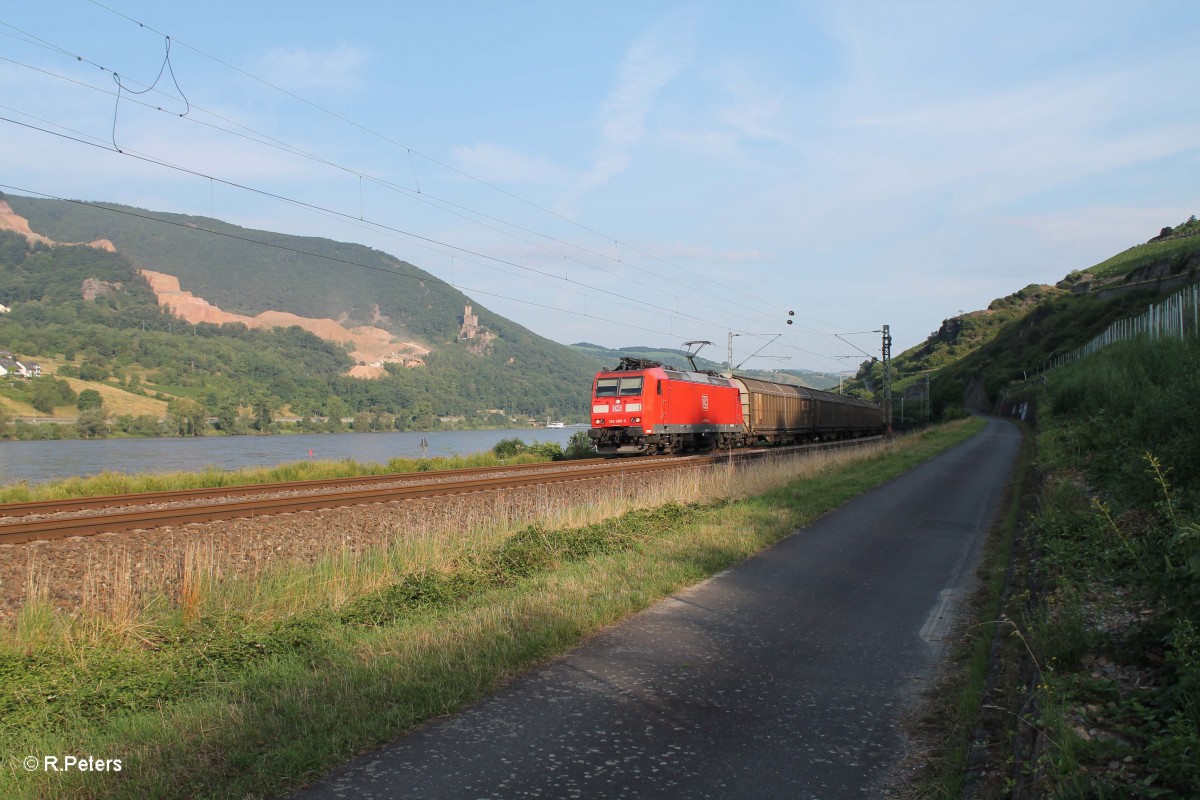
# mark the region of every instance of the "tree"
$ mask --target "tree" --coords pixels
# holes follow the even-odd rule
[[[99,381],[103,380],[109,376],[110,372],[109,368],[100,361],[98,357],[87,357],[79,367],[79,376],[82,380],[93,381]]]
[[[108,415],[102,408],[91,408],[80,412],[76,420],[76,428],[81,438],[104,438],[109,434]]]
[[[217,406],[216,413],[218,429],[227,434],[232,434],[237,432],[239,418],[238,408],[235,402],[226,402]]]
[[[134,436],[156,437],[163,435],[163,425],[155,416],[147,414],[136,416],[128,415],[119,415],[114,421],[114,426],[117,430]]]
[[[571,437],[567,445],[565,453],[566,458],[571,459],[591,458],[596,457],[597,453],[591,439],[586,431],[576,431]]]
[[[43,378],[33,380],[34,385],[32,392],[31,403],[35,409],[45,414],[51,414],[56,407],[68,404],[75,399],[75,395],[66,381]]]
[[[204,436],[207,425],[207,411],[201,403],[185,398],[176,398],[168,403],[168,418],[167,425],[179,436]]]
[[[276,396],[261,396],[261,395],[253,401],[252,406],[255,418],[255,428],[261,431],[265,431],[273,424],[273,413],[282,406],[282,402]]]
[[[325,429],[322,424],[314,419],[310,413],[306,412],[297,424],[297,429],[306,433],[320,432]]]
[[[411,414],[411,421],[407,427],[410,430],[432,430],[436,428],[438,423],[438,419],[434,412],[432,405],[425,401],[417,403]]]
[[[524,441],[517,437],[504,439],[496,443],[492,449],[493,454],[499,458],[505,459],[514,457],[529,448]]]
[[[325,429],[330,432],[338,432],[344,430],[342,419],[349,415],[350,410],[344,400],[336,395],[329,395],[323,405],[323,413],[327,418],[325,425]]]
[[[99,409],[103,406],[103,399],[99,392],[93,389],[85,389],[79,393],[76,404],[77,408],[81,411],[85,411]]]

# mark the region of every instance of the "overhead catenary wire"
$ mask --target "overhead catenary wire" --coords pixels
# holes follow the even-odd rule
[[[595,229],[498,186],[490,182],[441,161],[304,97],[209,53],[176,37],[174,41],[198,54],[240,74],[391,145],[406,150],[410,155],[415,154],[441,167],[598,237],[618,241]],[[97,0],[87,0],[92,4],[141,28],[162,36],[169,34]],[[739,289],[711,279],[706,279],[715,285],[765,306],[785,312],[789,309],[753,296]],[[691,272],[685,268],[621,241],[626,248],[691,276]],[[833,328],[842,328],[842,326],[807,318],[811,321]]]
[[[210,184],[210,206],[211,202],[212,183],[218,182],[253,192],[260,193],[278,200],[300,206],[308,210],[340,221],[349,224],[355,224],[356,220],[346,215],[279,195],[264,192],[253,188],[231,183],[215,177],[209,176],[130,151],[114,151],[105,143],[97,137],[92,137],[95,141],[91,142],[46,129],[38,129],[45,133],[75,141],[126,157],[140,160],[178,170],[185,173],[207,178]],[[562,307],[547,305],[505,295],[478,288],[462,286],[452,286],[452,287],[478,294],[503,299],[533,307],[554,310],[571,315],[580,316],[613,324],[632,329],[669,336],[675,335],[674,333],[609,319],[587,311],[586,302],[588,295],[584,292],[568,288],[565,290],[583,298],[585,311],[581,314]],[[439,250],[435,245],[460,251],[457,257],[467,262],[499,271],[508,274],[515,274],[499,268],[492,264],[488,264],[469,258],[464,258],[463,253],[479,256],[484,259],[497,260],[493,257],[475,253],[453,245],[424,237],[401,230],[383,226],[378,223],[368,223],[373,231],[380,232],[379,228],[382,227],[384,235],[396,235],[408,243],[431,251],[454,256],[444,250]],[[781,344],[779,346],[827,360],[834,360],[826,355],[793,345]],[[28,190],[17,187],[8,187],[18,191],[28,191],[33,194],[56,199],[64,199],[33,190]],[[127,213],[116,209],[111,209],[100,204],[82,203],[82,201],[68,201],[121,213]],[[1,121],[33,128],[37,127],[11,119],[0,117]],[[604,302],[628,308],[635,307],[615,301],[610,297]],[[554,285],[525,275],[519,277],[549,286]],[[232,237],[267,246],[273,245],[243,237]],[[70,129],[49,121],[39,120],[47,124],[63,127],[66,131]],[[229,235],[223,233],[200,228],[191,228],[195,230],[200,230],[217,233],[221,235]],[[655,305],[642,302],[643,307],[649,307],[658,308]],[[446,285],[452,285],[433,276],[435,280]],[[609,293],[597,287],[590,287],[602,293]],[[332,260],[350,264],[356,263],[337,259]],[[77,131],[71,131],[82,136],[88,135]],[[310,254],[316,257],[327,258],[318,254]],[[164,221],[151,217],[146,217],[156,221]],[[210,212],[215,221],[215,212]],[[678,316],[685,317],[690,315],[678,314]],[[503,263],[513,263],[500,260]],[[355,264],[359,266],[370,266]]]
[[[45,129],[5,117],[0,117],[1,121],[36,130],[130,158],[154,164],[299,207],[351,223],[356,220],[355,216],[276,193],[210,175],[143,154],[127,150],[112,150],[106,145]],[[558,275],[507,260],[374,221],[362,220],[374,229],[386,231],[437,245],[492,262],[507,265],[524,271],[558,280]],[[623,299],[648,309],[663,311],[657,304],[631,297],[600,287],[575,281],[578,285],[607,296]],[[710,320],[679,312],[676,316],[711,325]],[[489,263],[480,265],[494,268]]]
[[[253,79],[284,93],[325,113],[327,113],[339,119],[364,131],[405,149],[408,154],[415,184],[417,179],[415,167],[412,162],[413,153],[420,157],[451,171],[477,182],[505,195],[530,205],[535,208],[559,218],[581,229],[598,236],[604,236],[597,231],[587,226],[565,217],[549,209],[544,208],[521,197],[505,190],[455,167],[449,165],[418,151],[415,151],[387,137],[377,133],[333,112],[292,93],[254,75],[217,59],[190,45],[176,40],[178,44],[195,51],[200,54]],[[194,117],[189,117],[188,120],[195,123],[201,124],[222,132],[238,136],[265,146],[271,146],[296,155],[307,158],[311,158],[334,168],[342,170],[357,176],[360,184],[364,180],[370,181],[379,185],[405,192],[411,192],[407,187],[399,187],[366,174],[337,164],[310,153],[308,153],[287,143],[263,133],[247,127],[212,112],[205,112],[230,124],[251,132],[255,136],[247,136],[236,131],[231,130],[199,120]],[[462,209],[465,213],[475,214],[486,219],[491,219],[500,224],[523,230],[529,233],[580,251],[589,253],[598,257],[613,261],[623,265],[628,265],[627,260],[622,256],[620,247],[624,246],[627,249],[633,252],[638,253],[646,257],[677,269],[683,269],[676,264],[616,239],[610,239],[613,243],[616,254],[615,258],[605,253],[589,249],[580,245],[557,238],[544,233],[519,226],[512,223],[454,203],[443,198],[432,198],[439,202],[451,207]],[[561,279],[556,275],[533,269],[526,266],[472,251],[466,248],[461,248],[451,244],[420,236],[420,235],[372,222],[372,229],[379,233],[381,229],[385,231],[390,231],[398,235],[408,237],[414,237],[423,241],[436,243],[439,246],[455,250],[461,253],[477,255],[478,257],[499,263],[507,263],[519,269],[542,275],[555,280],[565,280],[570,281],[571,279],[565,274]],[[294,203],[309,209],[317,213],[325,214],[346,221],[353,217],[350,215],[345,215],[330,209],[325,209],[319,206],[301,201],[297,201],[275,193],[254,189],[235,182],[221,180],[222,183],[241,189],[258,193],[266,197],[271,197],[281,201]],[[635,298],[629,298],[619,294],[598,287],[581,284],[578,280],[570,282],[576,283],[600,293],[608,295],[609,299],[605,300],[616,305],[624,306],[624,303],[619,303],[612,299],[614,297],[620,297],[639,304],[644,307],[649,306],[653,307],[657,310],[669,313],[666,309],[660,308],[659,306],[641,301]],[[151,157],[146,156],[142,159],[148,161],[172,168],[178,168],[193,175],[201,175],[209,179],[210,187],[210,210],[215,218],[215,210],[212,198],[212,185],[216,179],[212,176],[208,176],[201,172],[194,170],[189,170],[172,165],[167,162]],[[158,34],[164,36],[168,44],[168,54],[171,40],[167,35],[133,19],[101,3],[97,3],[93,0],[93,4],[105,9]],[[832,361],[836,360],[826,355],[785,343],[780,343],[779,346],[792,350],[805,353],[823,359]],[[76,55],[65,49],[47,42],[36,37],[32,37],[42,43],[42,45],[59,53],[81,60],[86,60],[81,57]],[[691,298],[684,297],[685,301],[706,308],[718,311],[722,313],[735,314],[737,313],[727,308],[723,308],[707,305]],[[553,252],[557,255],[561,255],[564,259],[575,261],[586,267],[593,269],[599,269],[593,265],[562,253],[558,253],[552,250],[548,250],[548,252]],[[676,311],[674,313],[684,319],[689,319],[703,322],[707,324],[712,324],[714,320],[708,319],[703,319]],[[38,70],[52,76],[61,78],[98,91],[104,91],[91,85],[60,76],[54,76],[54,74],[43,70]],[[361,220],[365,221],[365,214],[363,213],[361,193],[360,191],[360,207],[358,217]],[[547,306],[520,300],[516,298],[507,298],[514,301],[546,308]],[[152,105],[148,103],[141,103],[164,113],[172,113],[161,107]],[[522,278],[546,285],[557,285],[534,279],[527,275]],[[424,194],[423,202],[428,202],[425,198],[431,198],[428,193],[421,192],[421,188],[418,183],[417,188],[417,194]],[[823,322],[819,320],[812,320],[816,323],[830,327],[843,327],[834,324]],[[519,241],[523,241],[527,244],[547,249],[543,246],[533,242],[529,242],[518,237],[514,237]],[[164,60],[164,66],[160,68],[159,74],[159,78],[162,78],[163,70],[169,67],[169,63]],[[759,302],[757,299],[735,289],[730,290]],[[654,275],[663,280],[671,281],[677,285],[684,285],[663,276]],[[641,326],[631,325],[624,325],[628,327],[641,330],[651,330]],[[570,288],[560,286],[559,288],[577,294],[583,294]],[[831,334],[825,332],[808,329],[813,333],[827,336]],[[504,297],[506,296],[493,293],[483,292],[479,293],[491,296]],[[493,230],[511,236],[509,232],[486,226]],[[724,302],[734,304],[727,296],[721,298]],[[410,240],[406,238],[406,241],[419,246],[426,246]],[[464,257],[464,261],[470,263],[480,263]],[[154,83],[144,91],[148,92],[154,88]],[[760,314],[756,309],[751,309],[742,305],[742,307]],[[498,269],[493,265],[489,264],[487,268]],[[697,288],[692,284],[687,284],[688,288]],[[563,309],[557,309],[566,313],[574,313]],[[41,120],[47,124],[56,125],[58,123],[53,123]],[[715,285],[724,286],[718,282],[711,281]],[[4,59],[13,63],[20,63],[8,59]],[[595,314],[589,314],[590,318],[595,318]],[[498,270],[509,274],[506,270]],[[106,69],[97,64],[100,69]],[[807,319],[813,319],[808,317],[801,317]],[[183,95],[182,90],[180,90],[180,95]],[[185,115],[174,114],[177,116],[183,116]],[[659,333],[666,333],[661,331],[656,331]],[[35,67],[29,67],[33,69],[38,69]],[[185,102],[187,102],[186,97],[184,97]],[[17,113],[27,113],[18,111]],[[27,67],[30,65],[21,65]],[[723,287],[728,289],[731,287]]]
[[[314,156],[311,154],[305,154],[305,152],[295,148],[293,146],[286,143],[281,143],[276,140],[274,141],[281,145],[281,149],[294,152],[297,154],[312,158],[323,163],[327,163],[331,166],[340,169],[346,170],[353,174],[359,174],[360,182],[363,174],[357,173],[353,173],[353,171],[346,168],[341,167],[324,160],[318,156]],[[816,356],[817,357],[821,357],[821,359],[828,359],[828,356],[821,354],[815,353],[815,351],[810,350],[803,348],[796,347],[796,345],[786,344],[780,344],[780,347],[784,347],[798,352]],[[620,303],[612,300],[611,297],[614,296],[624,296],[606,290],[593,287],[588,287],[605,294],[610,295],[610,299],[608,299],[608,302],[612,302],[614,306],[615,305],[621,306],[630,307],[625,305],[625,303]],[[696,303],[696,305],[713,309],[722,313],[731,313],[729,309],[725,308],[721,308],[704,305],[705,304],[688,298],[688,302]],[[250,131],[257,134],[257,136],[262,136],[269,139],[272,137],[266,137],[266,135],[256,131],[253,131],[252,128],[247,128],[238,124],[235,124],[235,122],[230,121],[230,124],[238,125],[246,130]],[[234,131],[229,131],[225,130],[219,126],[209,126],[212,127],[216,127],[216,130],[220,130],[224,132],[236,134],[236,136],[242,136]],[[340,213],[334,212],[328,212],[332,216],[346,218],[348,215],[340,215]],[[592,267],[592,269],[598,269],[598,267],[595,267],[577,259],[569,259],[571,260],[575,260],[580,263],[586,266]],[[146,106],[160,110],[160,112],[167,113],[160,107],[151,106],[149,103],[142,103]],[[489,267],[487,268],[497,270],[501,272],[509,272],[505,270],[501,270],[497,267],[493,265],[484,265]],[[643,301],[634,300],[634,302],[641,302],[643,306],[647,306],[659,308]],[[541,281],[537,281],[533,278],[529,278],[528,276],[522,276],[526,279],[530,279],[537,283],[543,283],[547,285],[551,285]],[[79,82],[73,82],[73,79],[71,83],[79,83],[79,84],[95,90],[94,86],[90,86],[89,84],[83,84]],[[57,47],[53,47],[57,52],[70,53],[63,49]],[[578,247],[569,242],[565,242],[561,240],[556,240],[563,243],[569,246]],[[249,137],[243,137],[252,140],[261,144],[264,144],[260,140]],[[210,177],[210,207],[212,206],[211,195],[211,190],[212,180]],[[407,231],[396,231],[403,236],[408,236]],[[676,314],[682,317],[690,317],[690,315],[683,314],[677,311]],[[517,265],[519,269],[527,269],[529,268],[522,265]],[[54,75],[54,73],[49,73],[45,71],[40,71],[46,73],[53,77],[59,77]],[[151,160],[159,163],[163,163],[166,167],[168,162],[163,162],[156,160]],[[583,294],[576,291],[572,290],[568,289],[573,294]],[[691,319],[697,319],[698,321],[713,321],[711,320],[699,320],[695,317],[691,317]],[[307,205],[313,210],[317,210],[315,206]],[[536,235],[545,235],[539,233],[536,231],[531,231]],[[403,191],[408,191],[403,187],[396,187]],[[471,213],[478,213],[477,211],[467,209]],[[499,221],[500,223],[505,224],[512,224],[504,221]],[[529,245],[539,246],[532,242],[525,242],[531,244]],[[567,255],[563,254],[563,258],[571,258]],[[599,253],[600,256],[605,258],[605,254]],[[499,231],[498,229],[498,233],[506,233],[506,231]],[[618,252],[617,259],[620,260],[619,250]],[[215,211],[212,211],[212,216],[216,217],[215,216]],[[82,61],[82,55],[77,57]],[[478,264],[478,261],[472,261],[472,263]],[[361,209],[360,210],[360,218],[362,218]],[[822,333],[819,331],[811,331],[817,333]],[[449,247],[453,247],[455,246],[449,245],[445,245]],[[484,258],[490,258],[492,257],[487,257],[484,254]],[[520,236],[516,238],[520,241]],[[406,239],[410,243],[414,243],[411,241]],[[614,245],[616,245],[617,241],[614,241]],[[591,317],[595,318],[594,313]],[[99,67],[103,70],[104,67]],[[183,114],[178,116],[184,116]],[[640,285],[646,285],[645,283]],[[27,65],[21,65],[24,66],[29,66]],[[367,179],[370,180],[375,180],[373,179]],[[641,327],[639,326],[633,326],[636,327]],[[373,227],[372,229],[377,229]],[[415,179],[415,173],[414,176]]]
[[[547,286],[571,293],[582,298],[586,297],[586,293],[570,287],[562,287],[557,284],[509,271],[492,264],[488,264],[471,258],[467,258],[460,254],[449,253],[433,245],[437,244],[446,247],[455,247],[451,245],[439,243],[432,240],[416,241],[411,237],[415,235],[393,230],[379,230],[378,226],[371,222],[366,225],[356,225],[354,220],[338,213],[328,211],[319,207],[309,206],[308,210],[330,218],[387,236],[403,241],[409,245],[414,246],[444,255],[449,255],[453,258],[457,257],[465,262],[480,266]],[[85,133],[69,129],[55,123],[38,118],[37,119],[45,124],[54,125],[81,136],[88,137]],[[638,307],[617,301],[610,298],[605,302],[629,309],[638,310]],[[212,197],[212,183],[217,182],[225,182],[208,175],[210,186],[210,209],[214,204]],[[121,155],[142,159],[142,155],[132,151],[116,151]],[[108,149],[103,141],[95,137],[91,137],[95,142],[82,142]],[[524,301],[517,301],[530,305],[546,308],[555,308]],[[146,157],[152,163],[160,163],[166,166],[172,166]],[[210,218],[216,221],[215,212],[210,210]],[[91,204],[96,208],[108,208],[99,204]],[[478,289],[471,289],[478,293],[491,294]],[[641,330],[651,330],[638,326],[628,326]],[[566,313],[573,313],[566,309],[557,309]],[[452,282],[449,284],[453,288],[460,288]],[[7,109],[7,106],[0,105],[0,109]],[[596,320],[595,315],[586,315]],[[493,295],[510,299],[503,295]],[[300,201],[284,200],[288,202],[298,202]],[[54,131],[45,131],[57,135]],[[643,309],[648,304],[642,303]],[[1,117],[0,120],[11,121]],[[600,288],[596,291],[605,291]],[[653,331],[660,333],[662,331]]]
[[[135,95],[148,93],[155,90],[165,71],[169,73],[174,84],[185,104],[188,108],[179,116],[186,116],[190,111],[190,105],[185,94],[180,87],[170,60],[170,53],[171,41],[168,35],[165,39],[165,51],[163,61],[158,74],[153,83],[141,90],[134,90],[127,88],[120,74],[115,71],[112,72],[112,78],[118,89],[113,115],[112,138],[114,149],[120,149],[116,141],[117,122],[122,92],[128,92]]]
[[[17,192],[23,192],[47,198],[134,217],[245,242],[352,266],[373,270],[397,277],[420,281],[428,279],[415,275],[409,275],[392,269],[380,267],[267,242],[227,232],[163,219],[125,209],[118,209],[100,204],[64,198],[38,191],[4,184],[0,184],[4,188]],[[498,298],[530,306],[588,318],[646,332],[669,336],[669,332],[601,317],[586,311],[587,293],[582,293],[585,310],[583,314],[563,308],[535,302],[473,287],[457,287],[427,272],[431,279],[444,286],[461,291]],[[814,356],[825,357],[817,353],[809,353]],[[12,121],[0,116],[3,121]]]
[[[305,256],[379,272],[397,278],[421,282],[430,280],[452,289],[493,297],[565,314],[580,315],[571,310],[470,287],[456,287],[428,273],[424,276],[408,274],[391,269],[269,242],[214,229],[201,227],[138,213],[132,210],[114,208],[100,204],[65,198],[23,187],[0,184],[0,188],[97,209],[113,213],[126,215],[161,224],[184,228],[190,231],[213,235]],[[591,318],[641,331],[665,335],[670,335],[663,331],[609,319],[590,314]]]
[[[189,231],[218,236],[246,243],[382,273],[394,278],[422,282],[430,280],[457,291],[501,299],[533,307],[576,316],[580,316],[644,332],[670,336],[669,332],[599,316],[586,311],[587,294],[583,295],[585,304],[583,313],[473,287],[455,286],[429,273],[424,276],[409,274],[392,269],[264,241],[228,232],[160,218],[128,209],[115,208],[101,204],[65,198],[31,189],[7,184],[0,184],[3,189],[133,217],[152,222],[186,229]],[[811,354],[820,357],[825,357],[817,353]]]
[[[415,194],[410,189],[333,162],[203,108],[189,104],[188,109],[201,111],[253,134],[252,136],[206,122],[188,114],[179,114],[147,102],[131,99],[130,101],[159,112],[186,119],[190,122],[262,145],[305,158],[357,177],[360,185],[360,208],[359,219],[363,218],[361,203],[361,182],[365,180],[390,190],[399,192],[458,217],[531,246],[597,271],[606,272],[595,265],[549,248],[542,244],[524,239],[508,231],[482,222],[466,214],[472,214],[549,240],[626,266],[618,254],[616,258],[516,224],[420,191],[419,186]],[[0,56],[1,60],[101,93],[113,95],[111,91],[12,59]],[[691,298],[685,298],[687,302],[718,313],[733,315],[737,313],[729,308],[710,305]],[[108,68],[86,59],[62,48],[46,44],[54,50],[94,65],[106,72],[112,72]],[[657,291],[656,287],[634,278],[624,277],[624,282]],[[16,109],[10,110],[65,129],[70,129]],[[740,304],[732,303],[734,305],[756,313],[765,321],[774,321],[756,310]],[[813,334],[829,335],[802,325]],[[116,146],[114,129],[113,138],[113,149],[121,153],[122,149]],[[654,276],[672,283],[680,284],[651,272]],[[703,290],[696,289],[703,294],[724,299]],[[460,209],[463,213],[452,210]],[[73,132],[88,136],[77,131]],[[416,176],[414,167],[414,181]]]

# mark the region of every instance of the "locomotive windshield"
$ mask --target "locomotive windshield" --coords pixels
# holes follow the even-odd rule
[[[640,375],[635,377],[611,378],[597,378],[595,393],[595,397],[636,396],[641,396],[643,385],[643,379]]]

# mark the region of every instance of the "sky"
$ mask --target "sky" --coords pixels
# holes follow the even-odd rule
[[[720,362],[733,335],[735,364],[764,369],[854,370],[866,354],[879,355],[880,326],[889,324],[896,354],[920,342],[947,318],[1036,283],[1053,283],[1200,213],[1200,2],[703,2],[331,3],[215,0],[190,4],[124,0],[5,0],[0,3],[0,190],[214,217],[244,226],[362,243],[393,254],[460,288],[476,302],[560,343],[671,347],[696,339],[715,343],[701,354]]]

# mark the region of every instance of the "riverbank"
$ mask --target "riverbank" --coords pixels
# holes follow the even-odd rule
[[[443,507],[443,525],[414,529],[389,518],[391,504],[372,508],[370,517],[391,532],[374,547],[342,546],[358,524],[319,523],[330,550],[312,563],[274,565],[247,581],[212,569],[203,549],[193,550],[175,593],[138,608],[67,615],[35,601],[5,630],[3,705],[8,772],[0,772],[0,793],[16,797],[279,797],[349,757],[428,718],[449,712],[487,693],[513,675],[572,646],[589,633],[753,554],[847,499],[882,483],[975,433],[984,423],[973,420],[917,434],[867,452],[824,454],[734,470],[721,466],[679,473],[664,483],[618,481],[567,502],[548,491],[519,517],[498,513],[495,504],[468,519]],[[122,759],[122,773],[25,773],[16,758],[42,751]]]
[[[397,432],[428,433],[458,431],[511,430],[508,425],[468,425],[449,423],[422,430],[399,431],[374,425],[370,422],[357,424],[353,417],[331,425],[325,420],[308,421],[303,418],[278,418],[262,429],[248,426],[233,430],[224,430],[212,420],[208,421],[200,434],[184,434],[168,429],[166,419],[145,415],[138,417],[106,417],[106,424],[101,428],[85,416],[3,418],[0,414],[0,441],[46,441],[109,438],[188,438],[196,435],[209,437],[296,435],[301,434],[333,435],[348,433],[384,433]],[[559,425],[530,425],[519,429],[531,431],[587,428],[586,422]]]
[[[395,432],[363,434],[297,434],[285,436],[245,436],[105,439],[34,442],[0,441],[0,486],[24,483],[30,487],[51,481],[92,476],[109,471],[134,475],[272,468],[295,462],[352,460],[361,464],[385,464],[394,459],[419,460],[466,456],[489,451],[502,440],[517,438],[529,443],[554,444],[565,449],[578,429],[538,429],[495,429],[471,431]]]

